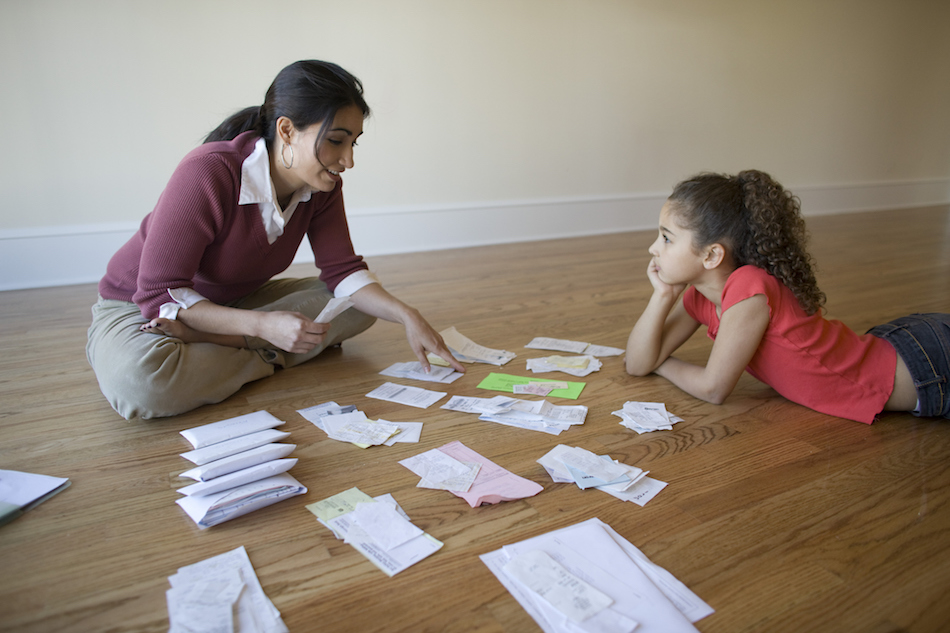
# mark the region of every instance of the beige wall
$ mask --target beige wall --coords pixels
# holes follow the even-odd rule
[[[0,230],[137,222],[150,209],[178,160],[226,115],[239,108],[260,103],[267,85],[282,66],[301,57],[334,60],[362,78],[373,113],[345,187],[351,213],[546,199],[555,200],[663,193],[681,178],[699,170],[767,169],[789,186],[811,187],[940,180],[950,178],[950,3],[942,0],[365,0],[356,2],[212,0],[0,0],[0,139]]]

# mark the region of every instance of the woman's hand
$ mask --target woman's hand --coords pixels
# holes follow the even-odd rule
[[[459,372],[464,373],[465,369],[447,348],[441,336],[418,312],[412,308],[404,323],[406,330],[406,336],[410,347],[422,365],[425,371],[429,372],[430,364],[427,358],[427,352],[431,352],[448,362],[451,367]]]
[[[330,324],[316,322],[301,313],[283,311],[263,312],[257,312],[261,318],[259,338],[263,339],[282,350],[293,353],[306,353],[323,343],[326,333],[330,329]]]

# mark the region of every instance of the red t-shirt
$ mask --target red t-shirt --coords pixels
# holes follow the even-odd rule
[[[772,275],[755,266],[743,266],[734,271],[727,280],[722,294],[722,311],[753,295],[765,295],[770,311],[770,321],[762,340],[747,368],[749,373],[788,399],[823,413],[870,424],[883,409],[893,390],[896,365],[896,351],[888,342],[872,335],[858,335],[838,320],[827,320],[818,313],[810,316],[806,314],[791,291]],[[715,305],[698,292],[693,286],[684,293],[684,307],[693,318],[708,327],[708,336],[715,341],[720,321]]]
[[[99,292],[104,298],[135,302],[146,319],[157,317],[162,304],[170,301],[169,289],[189,287],[214,303],[225,304],[251,293],[290,265],[304,236],[308,236],[322,279],[331,291],[351,273],[368,267],[360,256],[354,253],[345,216],[341,183],[331,192],[314,192],[310,200],[299,204],[280,238],[269,244],[258,204],[238,204],[243,161],[251,154],[259,137],[253,132],[246,132],[229,141],[206,143],[191,151],[177,167],[153,211],[144,218],[138,232],[113,256],[99,285]]]

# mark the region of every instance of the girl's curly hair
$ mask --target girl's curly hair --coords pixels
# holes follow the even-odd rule
[[[694,235],[694,248],[699,249],[714,243],[721,243],[730,249],[737,266],[750,264],[766,270],[789,288],[807,314],[817,313],[825,303],[826,296],[818,287],[814,272],[813,258],[806,251],[807,233],[798,198],[785,189],[768,174],[757,170],[746,170],[734,176],[711,173],[699,174],[676,185],[669,199],[678,218]]]

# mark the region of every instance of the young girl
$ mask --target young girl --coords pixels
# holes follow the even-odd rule
[[[805,224],[800,212],[799,201],[766,173],[752,170],[733,176],[704,173],[678,184],[661,210],[658,237],[649,250],[652,259],[646,272],[655,292],[630,334],[626,354],[626,372],[640,377],[654,372],[696,397],[719,405],[733,391],[744,369],[788,399],[817,411],[870,424],[881,411],[913,411],[917,416],[950,417],[950,314],[915,314],[874,328],[860,336],[839,322],[821,316],[825,296],[817,286],[811,258],[805,249]],[[714,344],[706,366],[691,365],[670,355],[704,324]]]
[[[404,325],[409,345],[425,368],[427,351],[442,357],[458,371],[463,371],[438,334],[419,313],[385,291],[352,246],[344,212],[341,174],[353,165],[353,151],[369,111],[358,79],[335,64],[311,60],[292,63],[279,73],[267,91],[263,105],[246,108],[226,120],[180,162],[152,212],[145,217],[138,232],[113,257],[101,282],[87,345],[87,357],[110,404],[125,418],[150,418],[174,415],[227,398],[248,382],[274,374],[275,368],[295,366],[371,326],[377,317]],[[320,278],[271,279],[290,265],[305,235],[312,248]],[[354,306],[326,324],[314,320],[332,297],[348,297]]]

